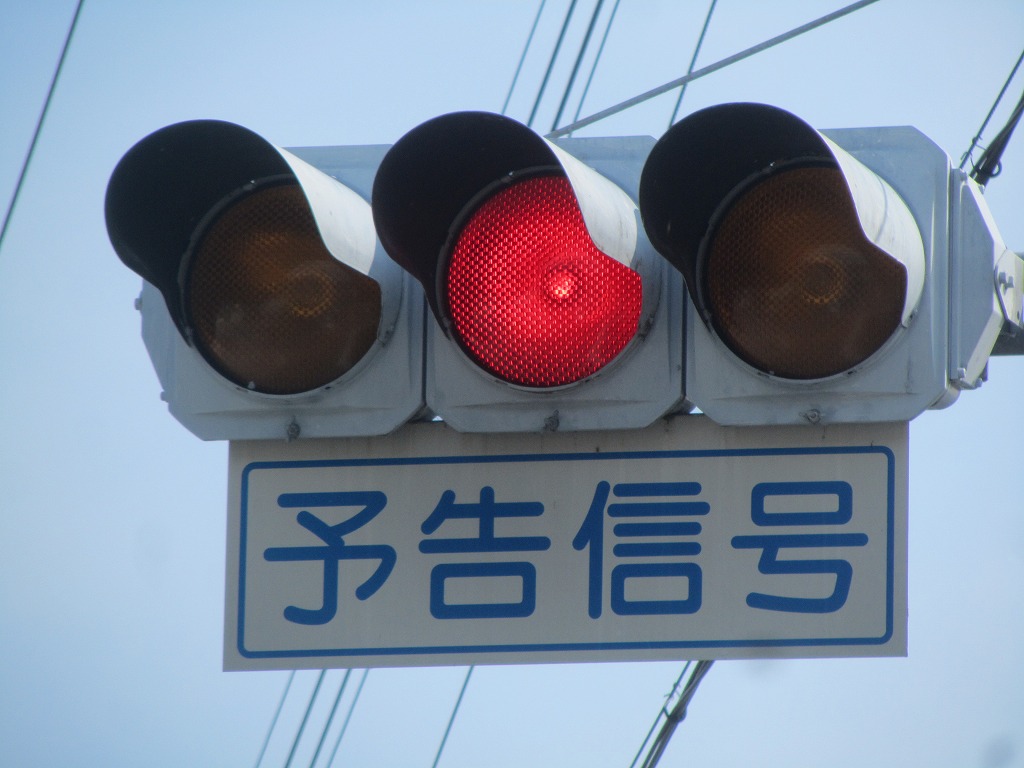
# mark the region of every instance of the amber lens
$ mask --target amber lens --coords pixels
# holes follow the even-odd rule
[[[783,378],[810,379],[827,377],[851,369],[878,350],[895,331],[901,321],[907,286],[906,268],[868,240],[863,233],[841,172],[831,167],[804,167],[780,171],[761,181],[737,198],[721,219],[707,248],[704,277],[707,304],[715,330],[738,356],[760,370]]]
[[[193,253],[186,284],[186,303],[195,342],[203,355],[224,377],[241,386],[267,394],[295,394],[320,388],[345,374],[368,352],[376,337],[381,315],[381,295],[378,283],[335,260],[323,245],[304,195],[296,184],[259,188],[228,208],[210,225]]]

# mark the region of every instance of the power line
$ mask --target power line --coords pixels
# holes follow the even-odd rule
[[[977,165],[972,164],[971,177],[983,186],[1000,171],[1000,158],[1019,119],[1024,105],[1024,93],[1021,100],[1011,114],[1006,126],[1002,129],[984,152]],[[974,150],[979,144],[984,131],[1024,59],[1023,51],[1011,71],[968,149],[962,157],[959,168],[963,170]]]
[[[1002,171],[1001,158],[1007,146],[1014,130],[1019,122],[1024,111],[1024,92],[1013,111],[1007,123],[983,153],[977,165],[970,175],[980,186],[985,187],[992,178],[998,175]]]
[[[996,98],[977,133],[972,140],[971,146],[963,155],[959,166],[960,170],[963,170],[973,151],[979,144],[983,133],[1017,71],[1024,59],[1024,49],[1021,54]]]
[[[559,52],[576,6],[577,0],[572,0],[568,9],[554,49],[551,55],[547,69],[543,78],[533,107],[531,111],[527,125],[531,128],[534,120]]]
[[[860,0],[841,9],[759,44],[674,80],[566,126],[550,132],[546,137],[551,138],[565,135],[581,128],[585,127],[667,92],[757,54],[874,3],[879,0]]]
[[[589,23],[568,81],[566,86],[555,118],[552,124],[552,131],[556,128],[561,119],[564,110],[569,96],[576,79],[582,60],[587,48],[603,4],[604,0],[597,0]]]
[[[692,662],[688,661],[683,668],[666,698],[666,702],[658,712],[636,754],[630,764],[629,768],[634,768],[663,716],[667,717],[669,715],[668,706],[678,691],[683,679],[690,667]]]
[[[85,0],[79,0],[67,33],[45,100],[13,193],[0,230],[0,251],[2,248],[3,242],[33,156],[62,70],[66,59],[68,50]]]
[[[318,693],[324,678],[326,670],[322,670],[318,678],[315,686],[310,696],[310,700],[295,737],[292,746],[285,764],[285,768],[290,766],[295,754],[316,699]]]
[[[711,0],[703,26],[693,52],[687,71],[687,76],[692,75],[694,67],[705,38],[716,4],[717,0]],[[680,87],[680,92],[668,124],[669,129],[673,125],[676,120],[686,90],[687,84],[685,83]]]
[[[309,768],[313,768],[319,755],[325,741],[328,731],[333,720],[341,699],[346,689],[352,670],[348,669],[345,673],[331,709],[323,728],[322,733],[314,753],[310,761]]]
[[[527,38],[501,111],[503,115],[507,112],[508,106],[519,77],[522,68],[546,3],[546,0],[541,0],[532,26]]]
[[[444,749],[453,724],[457,714],[470,679],[475,667],[471,665],[468,669],[459,694],[455,703],[444,734],[431,768],[436,768]]]
[[[347,714],[333,748],[329,759],[326,768],[330,768],[333,764],[339,748],[355,709],[359,699],[370,670],[366,668],[357,688],[349,707]]]
[[[666,719],[658,735],[655,739],[645,759],[639,768],[655,768],[665,751],[679,723],[685,719],[687,712],[687,708],[694,695],[701,681],[710,669],[714,661],[710,660],[698,661],[681,694],[679,700],[670,712],[666,714]]]
[[[594,77],[598,64],[601,58],[620,4],[620,0],[616,0],[611,12],[600,44],[591,68],[573,118],[574,122],[578,120],[584,103]]]
[[[255,764],[255,768],[259,768],[268,746],[289,691],[295,676],[295,672],[293,669],[290,674],[274,715],[272,719],[258,757]]]

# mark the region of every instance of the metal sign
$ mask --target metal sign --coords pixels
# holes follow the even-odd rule
[[[257,669],[773,657],[886,656],[906,654],[907,423],[817,427],[725,428],[699,416],[680,416],[642,431],[501,435],[461,435],[439,423],[412,424],[385,438],[231,443],[225,641],[225,669]]]

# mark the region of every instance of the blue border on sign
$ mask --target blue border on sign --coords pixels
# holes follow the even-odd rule
[[[242,657],[252,659],[429,655],[446,655],[480,653],[533,653],[577,651],[652,650],[734,648],[813,647],[857,645],[883,645],[891,639],[894,627],[895,533],[895,455],[887,446],[841,446],[828,448],[727,449],[715,450],[639,451],[461,456],[251,462],[241,472],[237,648]],[[506,463],[569,461],[602,461],[632,459],[713,458],[853,454],[878,454],[885,457],[887,466],[886,621],[885,633],[877,637],[716,640],[685,640],[630,642],[495,644],[451,646],[416,646],[380,648],[251,651],[244,647],[245,598],[249,476],[254,471],[272,469]]]

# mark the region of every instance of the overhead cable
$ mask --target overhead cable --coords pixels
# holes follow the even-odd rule
[[[333,764],[339,748],[360,697],[362,691],[370,670],[366,668],[351,702],[344,722],[336,740],[329,759],[326,768],[330,768]]]
[[[995,99],[988,113],[984,119],[977,133],[972,140],[970,147],[962,156],[959,168],[963,170],[975,148],[979,145],[982,136],[987,125],[1005,94],[1007,89],[1024,59],[1024,50],[1021,54]]]
[[[348,669],[345,673],[327,719],[324,725],[323,730],[315,751],[309,763],[309,768],[313,768],[324,744],[328,731],[332,723],[341,699],[346,689],[352,670]]]
[[[713,664],[711,660],[698,661],[686,683],[678,701],[671,711],[667,714],[665,721],[640,768],[655,768],[665,751],[679,723],[685,719],[688,706],[696,692],[698,686]]]
[[[470,679],[475,667],[471,665],[467,670],[464,680],[450,717],[445,731],[431,768],[437,768],[439,761],[444,749],[453,724],[457,714]]]
[[[567,83],[555,118],[552,124],[552,131],[556,128],[562,117],[569,96],[576,79],[581,63],[586,51],[603,4],[604,0],[597,0],[589,23],[585,34],[580,46],[574,65]]]
[[[285,764],[285,768],[289,768],[295,755],[298,746],[307,723],[322,683],[327,669],[321,671],[310,697],[309,702],[293,742],[292,746]]]
[[[717,0],[711,0],[702,29],[695,46],[687,71],[687,76],[692,75],[695,64],[703,44],[716,4]],[[668,124],[669,129],[674,124],[678,115],[686,89],[688,83],[684,83],[680,88],[680,92]]]
[[[0,249],[2,249],[3,242],[33,156],[62,70],[66,59],[70,44],[84,4],[84,0],[79,0],[77,5],[62,48],[54,74],[52,79],[25,158],[0,230]]]
[[[572,0],[569,7],[556,43],[551,55],[547,69],[540,85],[536,99],[528,120],[527,125],[531,128],[537,112],[552,71],[556,61],[567,30],[576,6],[577,0]]]
[[[279,702],[268,729],[261,749],[258,757],[255,763],[255,768],[259,768],[261,764],[274,731],[284,704],[295,676],[295,670],[292,670],[282,694]]]
[[[659,710],[636,754],[630,764],[629,768],[634,768],[660,722],[662,717],[666,717],[670,714],[668,707],[674,698],[682,683],[684,677],[691,666],[692,662],[688,661],[683,668],[672,687],[666,698],[666,702]]]
[[[617,104],[571,124],[548,133],[547,138],[559,137],[597,122],[674,89],[750,57],[863,8],[879,0],[860,0],[841,9],[733,55]]]
[[[541,0],[531,28],[524,46],[510,86],[501,110],[503,115],[507,112],[508,106],[519,77],[522,68],[544,8],[546,0]]]
[[[984,151],[976,165],[971,159],[972,152],[980,143],[984,131],[1024,59],[1024,50],[1020,56],[1010,73],[967,151],[963,156],[959,167],[962,171],[969,160],[972,164],[971,177],[983,187],[1001,171],[1001,157],[1024,110],[1024,92],[1006,124],[997,134]]]
[[[620,0],[615,0],[599,46],[591,66],[587,81],[584,87],[573,118],[574,122],[578,120],[595,74],[598,64],[600,61],[620,4]]]
[[[1015,128],[1020,121],[1024,108],[1024,92],[1020,98],[1007,123],[997,135],[983,153],[971,176],[980,186],[985,187],[989,181],[1000,173],[1002,168],[1001,159]]]

